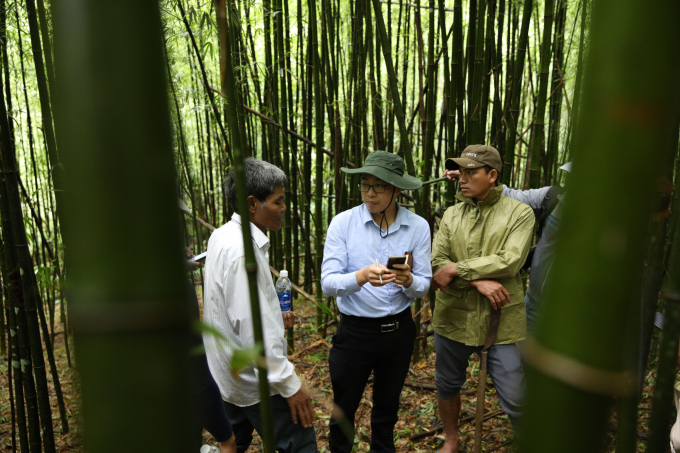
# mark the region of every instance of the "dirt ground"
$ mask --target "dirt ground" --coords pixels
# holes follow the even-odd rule
[[[395,440],[398,452],[434,452],[442,445],[444,433],[435,431],[441,424],[437,412],[436,391],[432,390],[434,383],[434,355],[432,337],[428,337],[419,361],[412,364],[407,379],[407,384],[402,392],[398,423],[395,429]],[[314,330],[315,308],[310,304],[299,300],[296,311],[299,316],[295,329],[296,336],[295,351],[288,356],[294,364],[297,372],[312,394],[317,416],[315,424],[319,450],[323,453],[328,451],[327,432],[332,406],[332,393],[327,358],[330,347],[330,339],[336,328],[335,324],[329,326],[326,338],[320,339]],[[68,366],[64,345],[62,325],[56,324],[55,354],[70,424],[70,433],[63,435],[58,415],[58,408],[50,378],[50,388],[57,452],[83,452],[77,376],[75,369]],[[492,415],[484,424],[482,452],[515,452],[512,429],[507,417],[500,407],[493,384],[489,379],[484,413]],[[461,419],[472,419],[460,425],[461,452],[471,452],[474,441],[474,419],[479,366],[478,358],[474,355],[470,360],[468,371],[469,378],[463,389]],[[0,451],[12,451],[11,411],[7,384],[8,378],[7,359],[4,355],[0,360]],[[369,382],[356,417],[355,451],[366,453],[369,449],[371,432],[370,422],[372,386]],[[639,410],[639,451],[643,451],[651,405],[651,386],[645,387]],[[612,415],[610,432],[603,451],[611,452],[615,451],[615,415]],[[260,439],[256,436],[249,452],[262,452]],[[214,439],[204,431],[204,443],[214,445]],[[412,436],[430,431],[434,432],[416,440],[411,440]],[[648,381],[653,382],[653,374],[649,372]],[[424,311],[425,318],[430,316]],[[418,384],[425,384],[423,389]]]

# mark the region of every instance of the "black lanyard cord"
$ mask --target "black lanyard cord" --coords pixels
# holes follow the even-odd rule
[[[387,220],[385,212],[389,208],[392,203],[394,199],[394,194],[396,190],[393,186],[393,190],[390,202],[386,208],[382,211],[381,212],[382,216],[381,221],[379,227],[380,232],[380,236],[381,238],[385,238],[388,236],[389,232],[389,224]],[[383,233],[382,227],[383,221],[384,221],[386,225],[386,229],[385,236],[383,236],[382,231]]]

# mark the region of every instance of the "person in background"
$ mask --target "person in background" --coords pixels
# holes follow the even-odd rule
[[[530,335],[534,331],[539,318],[544,300],[545,286],[554,262],[557,237],[562,219],[562,215],[566,190],[556,186],[549,186],[537,189],[523,190],[513,189],[503,185],[502,195],[516,200],[526,204],[532,208],[539,224],[540,239],[535,249],[528,259],[528,263],[531,267],[530,276],[525,298],[527,321],[527,330]],[[452,181],[458,180],[460,176],[460,170],[451,168],[446,170],[445,176]],[[572,161],[559,168],[564,171],[571,173]]]
[[[209,370],[207,359],[205,353],[192,354],[190,362],[194,375],[196,388],[195,393],[198,398],[198,422],[196,431],[200,440],[203,427],[208,430],[218,443],[220,453],[237,453],[235,437],[224,407],[218,386]],[[187,279],[187,290],[191,302],[192,316],[195,321],[200,321],[200,312],[198,300],[193,283]],[[203,346],[203,340],[199,334],[193,334],[191,338],[191,350],[193,351]],[[188,271],[192,272],[203,267],[203,263],[186,261],[186,267]],[[190,248],[185,248],[186,257],[191,260],[194,256]]]
[[[447,209],[442,218],[432,246],[433,286],[438,289],[432,322],[436,355],[435,370],[439,412],[445,435],[445,443],[440,452],[457,453],[459,449],[458,424],[460,412],[460,389],[465,382],[469,355],[480,351],[489,337],[491,310],[500,310],[500,322],[492,345],[488,350],[488,371],[495,385],[500,402],[517,433],[525,379],[519,350],[516,343],[526,338],[526,318],[520,269],[526,259],[533,234],[534,216],[529,206],[502,195],[502,189],[497,183],[502,164],[499,153],[495,148],[484,145],[467,146],[459,158],[447,160],[447,165],[459,169],[461,193],[456,196],[461,202]]]
[[[413,300],[427,295],[431,277],[429,258],[431,248],[430,229],[426,220],[397,204],[396,197],[403,190],[414,190],[421,187],[421,181],[406,174],[404,161],[399,155],[375,150],[366,159],[364,167],[352,170],[342,167],[342,172],[360,174],[359,186],[364,204],[336,215],[327,231],[321,274],[321,287],[328,297],[337,297],[337,304],[342,317],[329,354],[329,367],[335,405],[344,413],[345,420],[335,414],[330,423],[329,444],[331,453],[350,453],[353,447],[353,439],[343,432],[343,422],[353,426],[355,415],[371,372],[374,376],[371,421],[371,453],[395,452],[394,428],[398,418],[399,399],[410,364],[416,333],[410,306]],[[413,255],[412,266],[396,264],[394,269],[388,269],[386,265],[390,256],[403,256],[409,251]]]
[[[268,252],[270,244],[266,230],[281,230],[285,208],[284,189],[288,178],[282,170],[271,164],[255,158],[247,158],[244,163],[249,219],[243,219],[235,212],[229,222],[216,230],[209,239],[205,269],[204,298],[204,322],[221,333],[223,340],[207,333],[204,337],[209,367],[219,387],[227,414],[234,430],[238,452],[244,452],[251,443],[254,429],[261,433],[260,403],[257,368],[253,365],[232,374],[230,363],[235,350],[254,347],[254,339],[249,292],[248,277],[245,264],[242,230],[244,226],[251,229],[253,249],[257,263],[257,287],[260,305],[271,402],[274,414],[275,447],[281,453],[314,453],[318,451],[315,433],[312,424],[314,416],[311,400],[287,357],[287,345],[279,301],[269,268]],[[238,211],[234,173],[232,166],[225,181],[225,194],[232,209]]]

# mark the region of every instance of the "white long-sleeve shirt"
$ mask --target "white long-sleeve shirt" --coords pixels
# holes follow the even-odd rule
[[[230,221],[215,231],[209,239],[205,269],[204,300],[204,322],[218,330],[226,339],[220,339],[209,333],[204,333],[204,342],[210,370],[218,385],[223,399],[237,406],[244,407],[259,403],[258,372],[254,364],[242,370],[235,379],[230,370],[230,363],[234,350],[251,347],[254,343],[253,327],[242,236],[241,217],[235,213]],[[280,306],[269,268],[268,259],[269,240],[263,232],[250,222],[254,253],[258,264],[257,282],[263,328],[264,343],[271,394],[280,394],[286,399],[300,390],[301,384],[292,364],[287,359],[287,345]]]

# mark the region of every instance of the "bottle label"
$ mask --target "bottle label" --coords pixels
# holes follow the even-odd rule
[[[291,310],[291,292],[289,291],[284,291],[279,293],[278,294],[279,301],[280,303],[281,311],[286,312]]]

